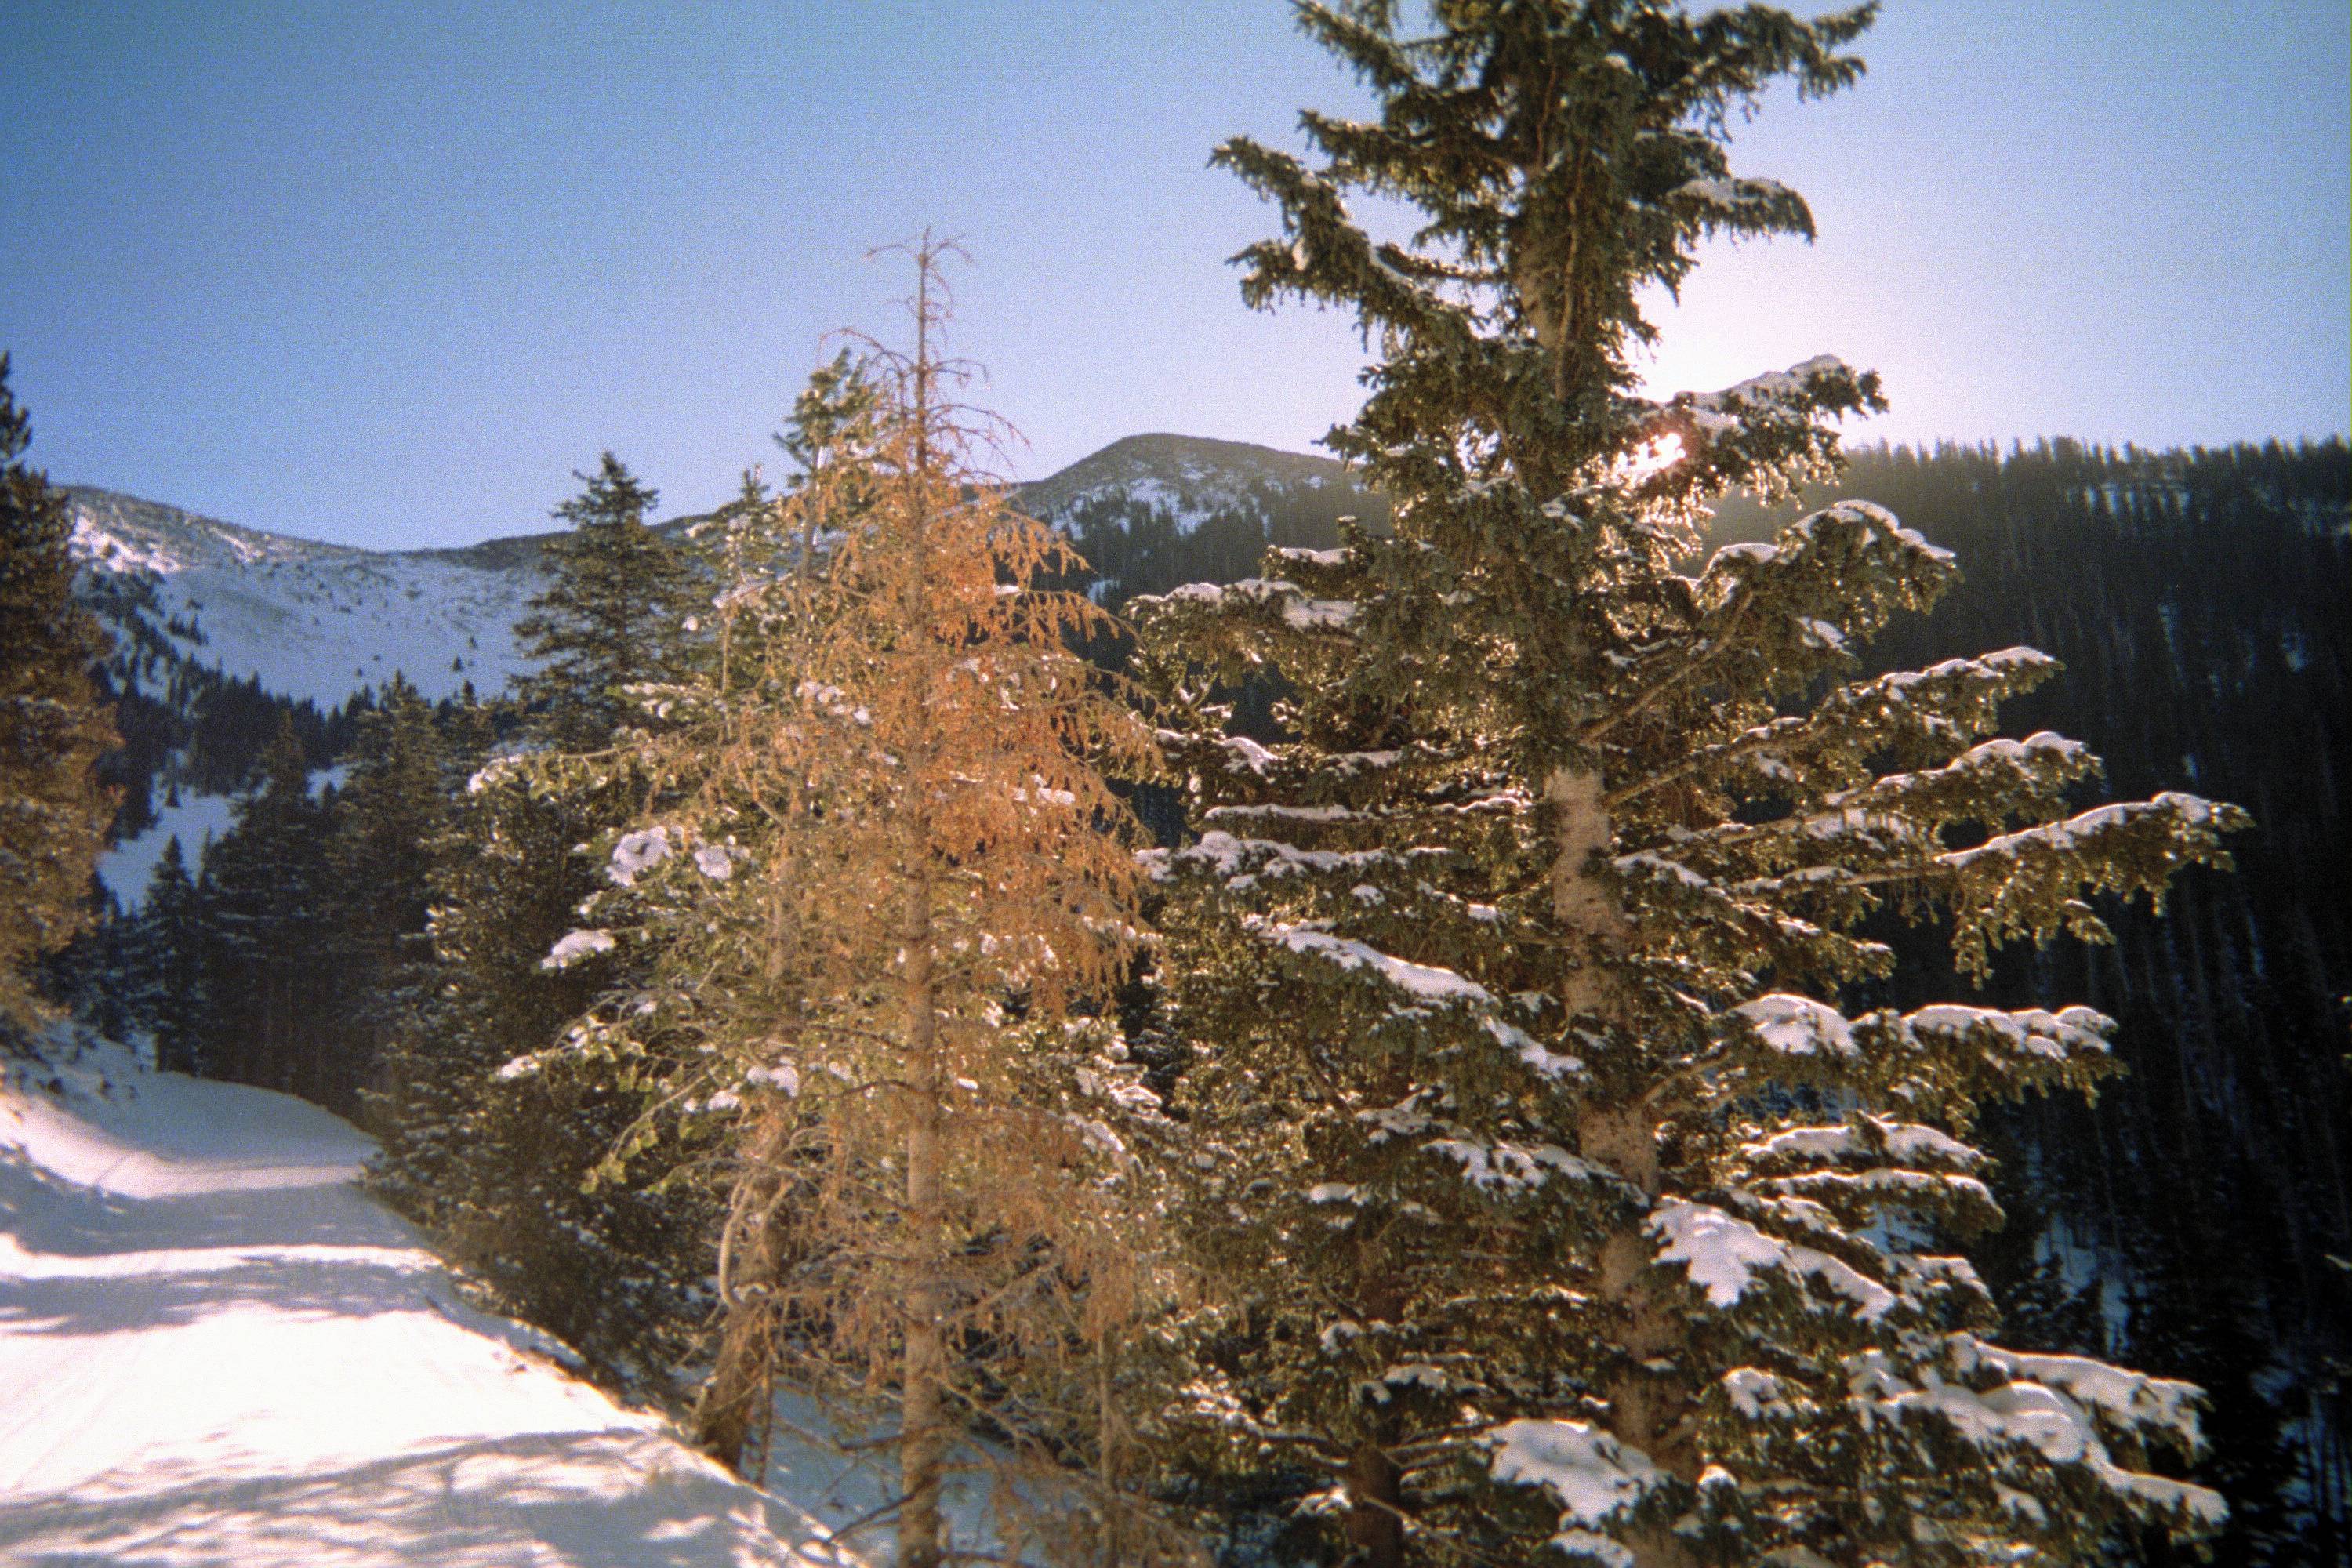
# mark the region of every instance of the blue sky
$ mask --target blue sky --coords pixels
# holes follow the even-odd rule
[[[89,4],[16,0],[0,37],[0,334],[52,477],[104,485],[274,531],[383,547],[454,542],[536,528],[606,446],[663,490],[665,513],[714,505],[754,460],[831,329],[891,330],[904,275],[865,253],[929,226],[963,237],[959,346],[991,368],[983,397],[1027,434],[1022,475],[1038,477],[1126,433],[1166,429],[1303,448],[1355,406],[1360,351],[1341,317],[1246,312],[1223,260],[1273,220],[1205,156],[1238,132],[1287,142],[1298,106],[1347,107],[1355,89],[1269,0],[895,0],[760,5]],[[1828,351],[1883,372],[1895,410],[1861,432],[1898,441],[2070,435],[2151,445],[2344,433],[2352,387],[2347,20],[2341,0],[2103,4],[1896,0],[1864,47],[1871,76],[1829,104],[1772,100],[1738,141],[1734,166],[1794,183],[1814,203],[1820,243],[1724,249],[1662,313],[1657,388],[1717,385]]]

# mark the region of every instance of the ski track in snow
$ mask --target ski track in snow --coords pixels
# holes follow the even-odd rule
[[[740,1483],[673,1438],[656,1417],[626,1410],[556,1365],[562,1348],[533,1331],[467,1308],[416,1233],[352,1184],[373,1142],[331,1114],[283,1094],[142,1070],[121,1047],[98,1047],[64,1069],[65,1093],[0,1088],[0,1563],[42,1566],[101,1563],[158,1568],[370,1565],[858,1568],[864,1560],[828,1544],[815,1516]]]

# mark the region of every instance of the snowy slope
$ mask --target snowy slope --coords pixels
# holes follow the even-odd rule
[[[1329,459],[1285,453],[1250,444],[1153,433],[1123,438],[1045,479],[1022,487],[1021,500],[1034,516],[1055,521],[1093,502],[1111,500],[1164,512],[1184,531],[1220,513],[1260,509],[1264,488],[1318,489],[1349,483],[1344,468]]]
[[[136,909],[143,900],[155,867],[163,858],[168,841],[176,837],[180,841],[184,862],[193,876],[210,843],[226,835],[234,822],[236,797],[202,795],[190,792],[179,805],[157,805],[155,822],[139,834],[110,847],[100,857],[95,871],[123,909]]]
[[[1254,444],[1167,434],[1149,434],[1122,438],[1045,479],[1020,487],[1020,500],[1034,517],[1061,524],[1106,504],[1138,515],[1155,514],[1186,534],[1219,516],[1246,515],[1264,520],[1299,497],[1328,491],[1334,497],[1361,495],[1343,466],[1327,458],[1285,452]],[[1384,511],[1376,500],[1365,505]]]
[[[352,1184],[371,1142],[329,1113],[277,1093],[142,1071],[110,1045],[65,1068],[62,1095],[17,1084],[0,1092],[0,1562],[32,1563],[415,1565],[660,1564],[667,1568],[854,1568],[809,1513],[742,1485],[675,1441],[654,1417],[625,1410],[561,1370],[551,1341],[467,1308],[415,1234]]]
[[[98,489],[68,487],[75,552],[96,574],[144,576],[153,584],[158,609],[148,617],[184,658],[237,679],[255,678],[267,689],[331,710],[363,685],[378,688],[397,669],[431,700],[453,694],[468,679],[483,693],[494,692],[524,665],[515,652],[510,626],[544,580],[534,540],[511,540],[467,550],[383,553],[268,534]]]
[[[138,579],[155,590],[146,619],[182,658],[328,710],[364,686],[379,688],[398,669],[430,700],[455,694],[465,681],[489,695],[522,668],[510,627],[545,582],[544,534],[503,538],[459,550],[380,552],[268,533],[95,487],[67,486],[75,552],[97,579]],[[1167,435],[1128,437],[1042,480],[1020,487],[1021,500],[1035,516],[1076,531],[1149,530],[1184,537],[1219,521],[1276,531],[1294,512],[1385,514],[1379,499],[1365,496],[1337,462],[1247,444]]]
[[[1350,515],[1376,529],[1386,524],[1386,500],[1361,489],[1349,471],[1331,459],[1242,443],[1154,433],[1124,438],[1044,479],[1021,487],[1018,499],[1024,510],[1067,533],[1093,570],[1089,591],[1106,605],[1200,579],[1229,581],[1255,574],[1266,545],[1327,548],[1339,542],[1338,519]]]

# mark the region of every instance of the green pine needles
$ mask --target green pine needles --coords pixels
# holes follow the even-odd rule
[[[118,742],[110,712],[93,689],[89,671],[107,648],[106,637],[72,595],[71,525],[64,497],[21,458],[31,440],[30,419],[7,386],[10,357],[0,352],[0,1048],[49,1015],[36,988],[34,964],[61,949],[91,922],[87,891],[116,805],[93,771],[99,756]]]
[[[2199,1451],[2196,1390],[2092,1362],[2000,1349],[1995,1308],[1956,1243],[2000,1219],[1966,1130],[1985,1099],[2092,1087],[2111,1069],[2104,1016],[1949,1005],[1848,1016],[1840,999],[1892,967],[1874,916],[1948,917],[1961,969],[1980,975],[1999,943],[2103,935],[2090,896],[2161,893],[2243,815],[2185,795],[2066,813],[2097,760],[2058,735],[1997,736],[1999,704],[2053,676],[2054,660],[2021,647],[1857,682],[1853,649],[1953,581],[1953,559],[1870,503],[1844,501],[1790,524],[1775,542],[1695,555],[1707,500],[1741,487],[1772,500],[1837,469],[1836,419],[1882,406],[1875,379],[1828,358],[1664,404],[1637,396],[1631,357],[1652,340],[1641,290],[1682,280],[1706,238],[1811,234],[1801,197],[1728,166],[1727,127],[1779,80],[1818,97],[1855,80],[1869,6],[1809,22],[1759,5],[1695,16],[1669,4],[1434,0],[1430,30],[1407,37],[1389,3],[1302,5],[1303,25],[1374,89],[1375,119],[1303,118],[1315,162],[1240,140],[1216,157],[1279,207],[1284,231],[1239,258],[1251,305],[1298,299],[1353,310],[1378,354],[1362,414],[1328,441],[1394,500],[1394,531],[1326,552],[1273,551],[1259,578],[1138,602],[1141,665],[1196,813],[1197,837],[1156,858],[1170,1016],[1191,1053],[1176,1106],[1198,1141],[1179,1224],[1214,1291],[1217,1353],[1190,1392],[1201,1425],[1235,1462],[1318,1477],[1302,1508],[1363,1564],[1517,1563],[1967,1563],[2093,1560],[2125,1530],[2209,1531],[2221,1500],[2158,1468]],[[1350,210],[1356,196],[1409,207],[1420,226],[1384,240]],[[1276,693],[1273,726],[1246,733],[1234,716],[1243,690]]]
[[[553,510],[572,530],[550,541],[551,579],[514,628],[520,651],[541,665],[516,682],[518,697],[537,710],[535,729],[549,742],[579,750],[599,746],[635,711],[619,691],[625,684],[673,670],[683,654],[684,623],[695,597],[691,569],[677,550],[645,521],[659,497],[607,450],[594,473],[578,475],[585,489]]]

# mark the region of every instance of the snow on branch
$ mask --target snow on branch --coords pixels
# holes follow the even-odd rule
[[[1551,1143],[1522,1144],[1502,1140],[1487,1142],[1459,1136],[1430,1141],[1424,1147],[1429,1152],[1454,1160],[1461,1165],[1465,1180],[1480,1190],[1510,1196],[1542,1187],[1555,1173],[1578,1182],[1613,1182],[1613,1175]]]
[[[1223,879],[1229,889],[1239,891],[1254,887],[1261,878],[1270,880],[1306,876],[1343,876],[1359,881],[1372,869],[1397,862],[1399,854],[1384,849],[1349,851],[1304,849],[1279,840],[1244,838],[1213,828],[1184,849],[1144,851],[1144,862],[1155,879],[1164,879],[1181,869],[1202,869]]]
[[[2105,941],[2107,930],[2082,898],[2095,891],[2143,895],[2158,909],[2172,874],[2186,863],[2228,868],[2231,858],[2220,847],[2220,835],[2250,827],[2252,819],[2236,806],[2174,791],[2144,801],[2107,803],[2065,819],[1999,835],[1979,845],[1937,855],[1936,865],[1953,876],[1954,955],[1963,973],[1985,973],[1990,946],[2026,934],[2042,940],[2062,928],[2084,940]]]
[[[1661,1245],[1655,1258],[1660,1264],[1681,1264],[1690,1282],[1719,1310],[1735,1307],[1745,1298],[1759,1273],[1776,1273],[1794,1282],[1812,1281],[1844,1300],[1846,1309],[1865,1321],[1881,1318],[1898,1300],[1893,1291],[1831,1254],[1780,1239],[1711,1205],[1670,1198],[1660,1203],[1645,1224],[1650,1235]]]
[[[2204,1403],[2204,1391],[2189,1383],[2152,1376],[2084,1357],[2011,1351],[1962,1333],[1951,1342],[1956,1365],[1965,1374],[1984,1372],[2012,1380],[2030,1380],[2061,1391],[2086,1410],[2110,1437],[2165,1443],[2193,1458],[2204,1450],[2199,1416]]]
[[[1866,1225],[1879,1213],[1891,1209],[1937,1216],[1964,1232],[1981,1232],[1997,1227],[2005,1215],[1986,1184],[1969,1175],[1887,1166],[1857,1172],[1839,1169],[1811,1170],[1762,1180],[1753,1184],[1758,1191],[1771,1196],[1799,1199],[1818,1205],[1854,1227]]]
[[[1865,1420],[1903,1430],[1916,1422],[1927,1422],[1976,1449],[1995,1465],[2031,1458],[2088,1480],[2128,1513],[2146,1521],[2214,1529],[2227,1515],[2221,1495],[2202,1487],[2132,1468],[2116,1458],[2108,1442],[2118,1436],[2136,1447],[2144,1435],[2192,1457],[2202,1449],[2193,1414],[2194,1390],[2079,1358],[2028,1356],[2000,1351],[1962,1333],[1948,1341],[1951,1365],[1904,1368],[1885,1350],[1849,1356],[1845,1363],[1851,1396]]]
[[[1247,578],[1227,584],[1194,583],[1175,587],[1164,595],[1139,596],[1130,608],[1139,616],[1171,605],[1193,605],[1213,612],[1240,608],[1275,611],[1285,625],[1301,630],[1338,629],[1345,626],[1356,610],[1352,600],[1310,598],[1296,583],[1282,579]]]
[[[1412,997],[1417,1004],[1491,1007],[1497,1001],[1491,992],[1451,969],[1405,961],[1364,942],[1305,927],[1266,921],[1264,917],[1251,916],[1244,923],[1254,934],[1291,952],[1317,956],[1344,970],[1365,973]]]
[[[1689,774],[1738,779],[1747,787],[1768,786],[1788,795],[1801,796],[1807,784],[1832,785],[1863,775],[1862,759],[1890,750],[1906,765],[1937,765],[1998,726],[2000,702],[2041,686],[2059,670],[2058,660],[2030,647],[2013,647],[1973,658],[1945,660],[1922,670],[1892,672],[1869,680],[1836,686],[1807,713],[1775,718],[1696,752],[1679,765],[1615,791],[1612,805]]]
[[[1790,497],[1809,479],[1827,478],[1835,470],[1837,441],[1829,421],[1885,407],[1874,373],[1858,373],[1833,356],[1818,356],[1780,372],[1768,373],[1717,392],[1680,394],[1655,410],[1644,426],[1655,436],[1677,435],[1691,458],[1670,465],[1649,481],[1649,488],[1685,492],[1747,487],[1770,504]],[[1774,194],[1770,182],[1719,179],[1685,183],[1678,202],[1706,227],[1751,228],[1764,215],[1801,216],[1803,204],[1789,192]]]
[[[2099,761],[2083,743],[2049,731],[2039,731],[2021,739],[1996,738],[1974,745],[1941,767],[1912,773],[1888,773],[1860,788],[1831,794],[1823,804],[1835,808],[1854,807],[1875,811],[1896,811],[1925,820],[1996,820],[1996,812],[2021,806],[2056,805],[2067,786],[2098,772]]]
[[[1789,1083],[1837,1081],[1848,1088],[1868,1087],[1907,1105],[1914,1113],[1965,1118],[1976,1100],[1990,1096],[2015,1097],[2028,1089],[2087,1088],[2116,1069],[2106,1045],[2116,1027],[2114,1020],[2088,1007],[2006,1010],[1956,1004],[1931,1005],[1903,1016],[1885,1009],[1849,1020],[1832,1006],[1801,995],[1775,992],[1732,1008],[1759,1051],[1756,1068],[1765,1080]]]
[[[1632,1564],[1632,1553],[1596,1532],[1599,1528],[1623,1521],[1653,1494],[1671,1485],[1671,1479],[1643,1451],[1625,1446],[1602,1427],[1571,1419],[1529,1419],[1509,1421],[1488,1430],[1481,1439],[1488,1453],[1489,1472],[1498,1482],[1540,1489],[1560,1508],[1560,1531],[1550,1543],[1571,1554],[1598,1555],[1605,1562]]]
[[[1697,622],[1654,667],[1643,659],[1606,713],[1586,725],[1582,739],[1596,742],[1672,692],[1705,682],[1754,684],[1769,692],[1798,689],[1817,673],[1850,663],[1849,639],[1874,635],[1895,608],[1926,608],[1957,574],[1952,557],[1871,502],[1844,500],[1784,527],[1776,542],[1735,544],[1717,550],[1698,579],[1683,584]]]
[[[1786,185],[1771,179],[1723,176],[1707,176],[1691,179],[1668,193],[1668,200],[1686,204],[1696,209],[1709,227],[1726,223],[1749,228],[1768,223],[1785,223],[1802,216],[1806,209],[1795,192]]]
[[[607,877],[615,885],[625,888],[633,886],[637,876],[660,865],[672,851],[668,828],[657,825],[649,828],[623,835],[616,842],[606,870]]]
[[[1990,1162],[1979,1150],[1935,1128],[1862,1114],[1847,1124],[1791,1127],[1742,1145],[1739,1153],[1755,1168],[1766,1172],[1795,1170],[1827,1165],[1864,1165],[1889,1160],[1908,1165],[1969,1173],[1979,1171]]]
[[[1716,392],[1685,395],[1677,404],[1688,409],[1694,427],[1710,437],[1737,433],[1744,417],[1758,419],[1811,418],[1813,382],[1853,373],[1837,356],[1821,355],[1780,372],[1767,372]],[[1698,194],[1693,187],[1707,187],[1708,195],[1726,195],[1735,185],[1759,189],[1771,182],[1746,180],[1738,181],[1693,181],[1682,188],[1682,193]]]
[[[1837,558],[1874,551],[1938,581],[1951,574],[1956,558],[1874,503],[1847,499],[1788,524],[1775,542],[1727,544],[1715,552],[1699,580],[1702,593],[1721,599],[1737,585],[1756,582],[1786,582],[1814,563],[1835,567]],[[1831,581],[1822,585],[1829,592],[1806,597],[1806,605],[1818,608],[1835,608],[1852,585]]]
[[[1754,999],[1731,1010],[1748,1022],[1765,1048],[1787,1057],[1824,1057],[1853,1058],[1859,1054],[1852,1025],[1837,1009],[1801,995],[1776,993]]]
[[[610,931],[603,929],[573,930],[556,942],[539,965],[543,970],[555,971],[562,970],[593,956],[614,951],[615,941]]]

